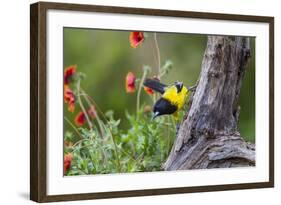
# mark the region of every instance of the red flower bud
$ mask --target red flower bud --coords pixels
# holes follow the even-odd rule
[[[144,88],[145,92],[149,95],[153,95],[154,93],[154,92],[151,88],[144,86]]]
[[[73,91],[68,87],[70,86],[66,85],[64,87],[64,100],[66,104],[67,102],[68,106],[68,110],[71,112],[73,112],[75,108],[75,97]]]
[[[67,85],[70,83],[71,79],[71,78],[76,72],[76,65],[72,65],[72,66],[67,67],[64,72],[64,84]]]
[[[136,48],[144,41],[144,36],[143,32],[131,32],[129,38],[131,47]]]
[[[69,170],[71,166],[71,162],[73,158],[73,155],[70,153],[66,154],[64,156],[64,174]]]
[[[88,113],[92,118],[96,118],[97,114],[96,110],[94,105],[91,105],[88,111]]]
[[[135,91],[135,82],[136,78],[134,74],[132,72],[128,72],[127,76],[126,77],[126,83],[125,81],[126,88],[126,92],[129,93],[134,93]]]
[[[75,118],[75,123],[77,126],[81,126],[86,122],[86,118],[84,112],[83,113],[82,111],[78,113]]]

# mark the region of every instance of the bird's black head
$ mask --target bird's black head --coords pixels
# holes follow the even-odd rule
[[[183,83],[181,82],[176,81],[175,84],[175,85],[177,89],[177,93],[181,92],[181,91],[183,87]]]

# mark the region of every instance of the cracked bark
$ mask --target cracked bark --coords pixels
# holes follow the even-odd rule
[[[255,146],[244,141],[240,134],[237,126],[240,110],[238,103],[242,82],[250,55],[250,45],[249,38],[244,37],[209,36],[202,64],[198,85],[192,99],[192,103],[180,127],[179,132],[169,156],[163,167],[166,170],[197,169],[244,166],[255,166]]]

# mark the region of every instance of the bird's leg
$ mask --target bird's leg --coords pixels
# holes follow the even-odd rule
[[[195,84],[195,85],[188,87],[188,90],[192,92],[193,94],[195,92],[197,87],[199,83],[199,78],[198,78]]]
[[[192,103],[194,94],[197,88],[199,81],[198,79],[195,84],[195,85],[188,87],[188,89],[191,93],[189,98],[185,104],[184,107],[185,111],[186,110],[189,108]]]
[[[188,90],[192,92],[192,93],[195,92],[198,85],[198,79],[196,83],[196,84],[192,86],[188,87]]]
[[[186,102],[184,106],[184,110],[186,110],[186,112],[191,105],[193,100],[193,98],[194,94],[197,88],[199,81],[198,79],[195,84],[196,85],[194,85],[190,87],[188,87],[188,90],[191,92],[190,96]]]
[[[196,90],[197,86],[197,84],[194,85],[189,87],[188,90],[192,92],[194,92]]]

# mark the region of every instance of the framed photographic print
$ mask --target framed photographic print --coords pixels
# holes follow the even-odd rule
[[[43,202],[169,194],[274,187],[274,181],[274,47],[274,18],[270,17],[148,9],[40,2],[31,5],[30,33],[31,95],[30,186],[31,200]]]

